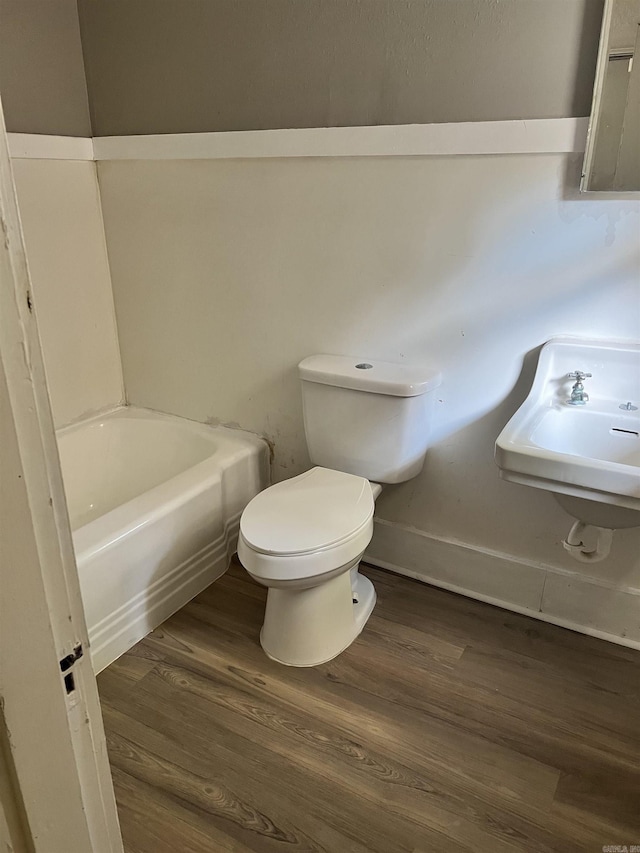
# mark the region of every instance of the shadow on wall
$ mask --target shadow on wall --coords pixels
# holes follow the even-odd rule
[[[477,423],[476,441],[485,441],[487,449],[527,394],[539,348],[550,336],[569,333],[607,337],[607,325],[594,307],[608,281],[629,283],[628,305],[632,307],[633,285],[639,260],[637,244],[627,241],[620,252],[604,254],[600,217],[610,217],[604,245],[614,244],[616,223],[623,223],[625,208],[582,199],[580,205],[568,204],[539,192],[503,195],[497,185],[484,188],[491,196],[488,216],[462,216],[459,207],[445,203],[449,187],[430,187],[430,210],[412,221],[407,217],[391,223],[383,205],[373,197],[367,221],[347,203],[317,225],[314,269],[318,278],[335,279],[338,266],[349,258],[339,281],[345,285],[311,310],[315,317],[349,315],[354,325],[335,330],[320,323],[306,326],[308,346],[300,355],[324,351],[403,361],[428,359],[444,369],[444,384],[438,391],[440,415],[435,422],[434,445]],[[295,455],[285,461],[288,429],[296,429],[297,417],[267,414],[264,427],[276,446],[276,463],[285,477],[303,466]],[[303,320],[310,312],[303,265],[304,242],[285,260],[287,235],[281,233],[272,248],[278,263],[300,263],[297,290],[288,294]],[[289,363],[269,386],[277,399],[283,382],[300,405],[295,363]],[[438,232],[456,235],[441,248],[433,238],[435,218]],[[369,243],[371,252],[351,258],[349,246]],[[525,358],[522,372],[522,351],[527,345],[535,347]],[[365,281],[374,283],[369,293],[362,285]]]
[[[639,260],[638,247],[628,241],[623,252],[602,253],[602,233],[595,234],[599,217],[608,216],[611,224],[604,241],[607,246],[615,241],[615,223],[623,220],[625,211],[582,199],[579,208],[561,202],[556,218],[569,225],[581,219],[596,239],[586,239],[583,228],[559,229],[547,197],[540,197],[533,207],[531,196],[502,198],[499,216],[487,219],[453,218],[446,224],[437,197],[431,199],[440,216],[439,229],[456,231],[456,251],[441,254],[424,287],[415,287],[433,261],[433,241],[429,239],[430,219],[408,225],[406,220],[385,236],[385,244],[343,272],[344,288],[317,309],[321,312],[339,314],[349,307],[359,326],[354,336],[363,342],[357,351],[351,341],[326,345],[326,327],[309,335],[307,348],[300,355],[325,351],[400,360],[424,360],[425,349],[431,362],[444,367],[444,382],[438,393],[440,412],[433,435],[434,445],[477,423],[476,436],[486,438],[486,450],[528,393],[541,345],[550,337],[575,329],[577,321],[583,335],[608,336],[592,306],[608,281],[629,281],[628,306],[633,311],[633,285]],[[319,276],[333,277],[355,229],[370,229],[372,246],[387,224],[345,225],[355,211],[344,210],[340,216],[320,225],[324,253],[315,260]],[[276,447],[276,465],[286,477],[305,466],[295,454],[285,459],[288,431],[297,427],[297,417],[266,415],[266,432]],[[277,398],[285,385],[300,403],[295,364],[288,364],[260,391],[269,412],[269,399]],[[350,283],[377,279],[379,288],[364,299],[349,299]],[[298,301],[302,316],[307,295],[301,270],[299,292],[290,296]],[[420,243],[419,229],[423,229],[424,251],[403,250],[403,245]],[[403,332],[381,340],[377,330],[389,327]],[[534,338],[535,346],[521,359],[522,344]],[[281,261],[286,249],[276,243],[274,250]],[[389,254],[388,243],[395,240],[396,248]],[[533,329],[547,330],[537,336]]]
[[[599,218],[610,218],[604,246],[614,245],[617,224],[624,225],[625,212],[638,214],[635,202],[614,206],[585,198],[580,206],[560,202],[557,217],[569,226],[585,226],[560,229],[546,198],[532,208],[531,198],[513,199],[501,208],[499,217],[468,233],[465,251],[456,255],[460,263],[439,286],[426,292],[424,308],[416,301],[411,327],[405,329],[403,342],[408,352],[424,349],[425,337],[433,360],[446,364],[444,382],[438,393],[443,411],[435,427],[434,442],[442,441],[492,412],[502,411],[505,424],[526,396],[521,396],[522,383],[533,376],[528,367],[542,344],[552,336],[569,333],[585,337],[620,337],[593,306],[613,282],[624,289],[618,310],[637,312],[640,244],[627,240],[616,253],[604,253],[601,233],[595,234]],[[522,348],[528,343],[534,347],[524,357],[524,367],[520,374]],[[425,331],[425,316],[438,317]]]
[[[212,417],[267,436],[275,445],[274,479],[292,476],[307,466],[296,364],[308,354],[324,352],[398,362],[430,362],[443,371],[444,383],[439,390],[434,442],[443,442],[502,405],[517,383],[524,354],[558,334],[615,338],[637,336],[637,203],[561,200],[566,157],[517,155],[496,157],[311,159],[306,160],[100,163],[100,176],[126,382],[131,402],[203,421]],[[603,224],[602,217],[616,218],[614,247]]]
[[[604,579],[604,583],[637,588],[640,566],[637,529],[616,530],[610,559],[601,564],[587,566],[576,562],[563,550],[562,543],[575,521],[557,502],[550,491],[501,480],[494,456],[495,440],[505,425],[529,394],[537,368],[541,345],[525,353],[520,374],[505,398],[491,410],[443,438],[428,451],[423,472],[419,477],[383,492],[376,506],[376,516],[410,531],[422,531],[428,536],[463,542],[472,547],[488,548],[529,562],[535,554],[534,565],[538,567],[560,565],[564,572]],[[598,614],[594,612],[594,624],[598,623]]]

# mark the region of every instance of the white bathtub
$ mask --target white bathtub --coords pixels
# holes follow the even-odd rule
[[[206,426],[187,420],[127,406],[58,431],[58,445],[95,671],[101,670],[226,571],[236,546],[240,514],[249,500],[268,484],[268,450],[264,441],[247,433]]]

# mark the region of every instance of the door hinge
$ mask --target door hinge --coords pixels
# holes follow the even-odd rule
[[[60,669],[63,674],[63,678],[67,694],[72,693],[75,689],[75,680],[72,672],[69,671],[76,661],[83,657],[83,651],[82,644],[78,644],[71,653],[60,660]]]

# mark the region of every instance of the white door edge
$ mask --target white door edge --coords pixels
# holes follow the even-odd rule
[[[0,118],[0,403],[0,691],[2,738],[14,802],[0,807],[0,833],[17,832],[7,817],[11,812],[19,814],[28,849],[40,853],[123,853],[95,676],[92,667],[41,352],[34,306],[12,176],[4,120]],[[60,660],[82,648],[82,654],[63,674]],[[20,850],[21,841],[10,838],[8,849]],[[9,787],[2,785],[0,797],[9,798]]]

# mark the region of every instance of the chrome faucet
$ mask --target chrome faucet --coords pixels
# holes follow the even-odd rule
[[[576,406],[585,405],[589,398],[588,394],[584,391],[583,379],[592,377],[592,373],[584,373],[578,370],[577,371],[567,374],[567,378],[574,379],[576,380],[574,385],[573,385],[570,398],[566,401],[567,404]]]

